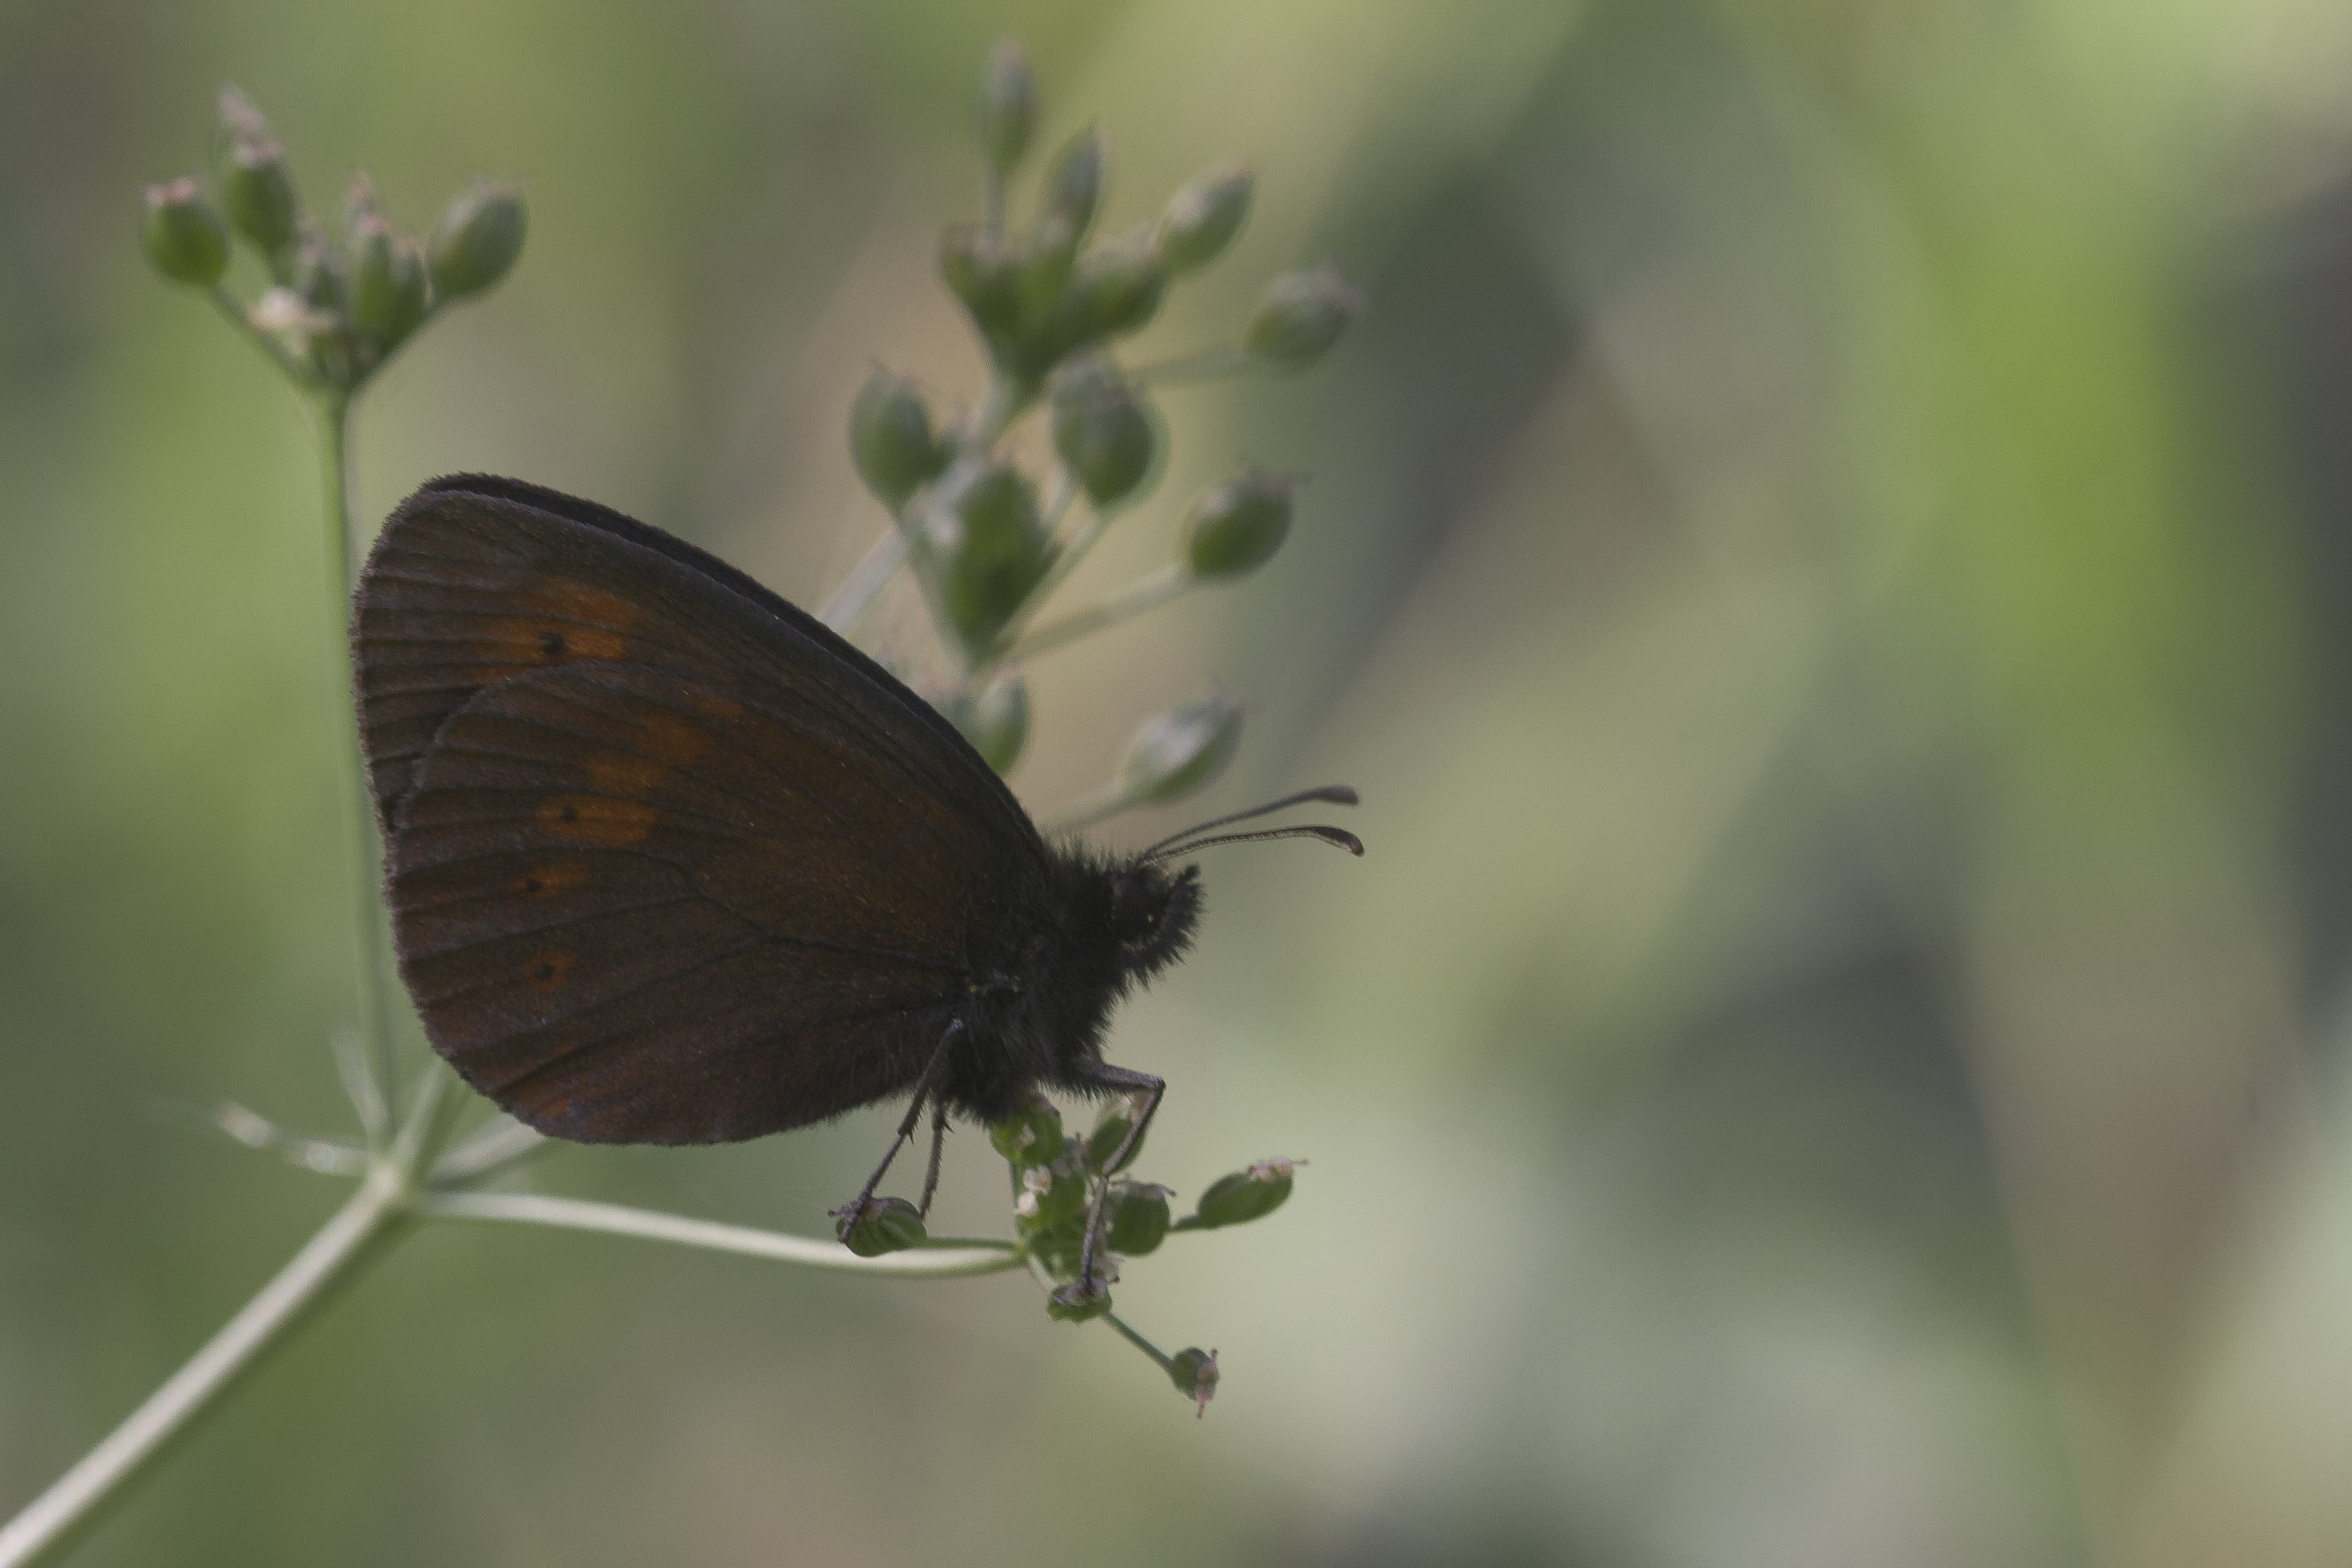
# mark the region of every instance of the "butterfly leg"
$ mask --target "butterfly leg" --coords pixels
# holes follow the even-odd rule
[[[961,1019],[952,1019],[916,1083],[908,1110],[887,1151],[853,1203],[829,1214],[836,1222],[837,1235],[845,1239],[856,1223],[863,1218],[876,1191],[900,1149],[910,1140],[950,1049],[965,1026]],[[935,1143],[932,1175],[936,1177],[938,1154]],[[929,1194],[928,1182],[923,1207],[928,1211]]]
[[[934,1097],[932,1104],[933,1115],[931,1149],[919,1207],[920,1216],[927,1218],[939,1183],[948,1120],[947,1107],[943,1100]]]
[[[1104,1174],[1090,1205],[1083,1237],[1076,1288],[1081,1294],[1092,1294],[1104,1287],[1095,1270],[1095,1259],[1101,1242],[1105,1207],[1113,1176],[1141,1140],[1165,1093],[1166,1082],[1160,1078],[1101,1063],[1091,1064],[1085,1071],[1086,1081],[1108,1090],[1145,1096],[1143,1108],[1126,1136],[1102,1165]]]

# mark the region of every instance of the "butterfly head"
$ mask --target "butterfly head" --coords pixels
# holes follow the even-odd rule
[[[1191,942],[1200,915],[1201,897],[1197,869],[1190,865],[1172,870],[1158,861],[1139,860],[1118,867],[1110,876],[1108,917],[1123,973],[1147,979],[1180,958]]]

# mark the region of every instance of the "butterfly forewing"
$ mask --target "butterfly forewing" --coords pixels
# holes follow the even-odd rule
[[[790,607],[666,535],[644,541],[513,496],[422,491],[393,517],[362,581],[355,629],[364,743],[386,830],[395,942],[433,1042],[476,1086],[541,1130],[588,1142],[705,1142],[749,1137],[814,1121],[909,1085],[959,1001],[1008,955],[975,949],[975,931],[1003,931],[1003,912],[1040,906],[1045,851],[1015,803],[954,731],[891,678]]]

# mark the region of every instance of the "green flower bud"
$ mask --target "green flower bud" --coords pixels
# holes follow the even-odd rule
[[[142,240],[151,260],[167,277],[183,283],[207,287],[217,282],[226,272],[228,258],[228,235],[219,216],[198,192],[194,179],[185,178],[146,187]]]
[[[950,621],[968,649],[977,652],[989,648],[1043,577],[1050,556],[1029,481],[1016,469],[1002,464],[984,468],[941,505],[929,508],[929,544],[940,565],[939,583]]]
[[[1096,216],[1104,183],[1108,152],[1098,132],[1091,126],[1072,139],[1057,156],[1046,182],[1044,205],[1045,216],[1060,218],[1069,230],[1073,243],[1082,238]]]
[[[1052,434],[1058,456],[1095,505],[1100,509],[1129,497],[1150,472],[1157,447],[1157,434],[1152,421],[1136,393],[1104,369],[1090,367],[1081,374],[1065,376],[1055,393]]]
[[[851,1252],[864,1258],[914,1247],[925,1240],[927,1233],[919,1213],[913,1205],[898,1197],[868,1198],[858,1214],[853,1215],[846,1207],[835,1215],[837,1234]]]
[[[1109,1310],[1113,1301],[1108,1286],[1099,1280],[1088,1281],[1073,1280],[1050,1293],[1047,1303],[1047,1316],[1055,1321],[1083,1321],[1098,1316]]]
[[[1202,1195],[1192,1221],[1195,1228],[1214,1228],[1257,1220],[1279,1208],[1291,1194],[1295,1167],[1303,1163],[1276,1158],[1255,1163],[1244,1171],[1220,1178]]]
[[[1074,339],[1065,331],[1060,345],[1046,347],[1045,328],[1055,314],[1076,263],[1078,231],[1066,216],[1048,212],[1031,227],[1015,271],[1015,313],[1027,339],[1034,340],[1028,346],[1029,374],[1041,374]]]
[[[1056,310],[1053,335],[1077,345],[1133,332],[1148,323],[1164,297],[1169,276],[1149,239],[1131,238],[1101,247],[1078,261],[1070,274],[1067,288]]]
[[[1246,219],[1254,193],[1255,175],[1246,170],[1226,167],[1203,173],[1177,192],[1162,213],[1157,230],[1161,261],[1171,275],[1201,268],[1223,252],[1237,235]]]
[[[1007,773],[1021,756],[1030,725],[1030,705],[1025,681],[1016,668],[999,672],[975,697],[962,700],[948,715],[993,772]]]
[[[1020,297],[1020,267],[1008,246],[974,225],[949,228],[942,237],[940,264],[942,279],[963,304],[982,334],[993,342],[1008,338],[1018,323]]]
[[[427,279],[422,253],[413,241],[394,237],[382,216],[370,214],[358,217],[346,240],[345,265],[349,279],[351,321],[356,330],[384,352],[403,341],[422,320],[426,307]]]
[[[1123,794],[1136,801],[1167,802],[1207,785],[1228,763],[1238,748],[1243,715],[1241,706],[1221,693],[1213,693],[1203,700],[1154,715],[1139,728],[1120,764],[1119,780]]]
[[[314,226],[305,221],[296,244],[289,284],[290,290],[309,310],[336,318],[338,325],[348,310],[349,289],[341,258],[330,248]]]
[[[1294,479],[1253,469],[1212,489],[1197,500],[1186,518],[1180,540],[1183,562],[1196,578],[1238,577],[1262,564],[1277,551],[1287,533],[1292,519]]]
[[[1220,1378],[1216,1352],[1192,1347],[1179,1352],[1172,1359],[1169,1375],[1181,1394],[1196,1401],[1196,1417],[1204,1414],[1206,1405],[1213,1397]]]
[[[1243,345],[1248,353],[1286,365],[1306,365],[1328,351],[1363,308],[1365,300],[1333,268],[1326,267],[1278,275],[1267,287],[1243,331]]]
[[[453,300],[490,289],[510,269],[524,244],[528,212],[520,191],[512,185],[498,185],[478,181],[460,193],[445,211],[427,242],[426,253],[436,301]]]
[[[1001,177],[1017,163],[1028,147],[1034,128],[1036,102],[1034,83],[1025,55],[1018,42],[1008,38],[996,42],[982,76],[977,101],[977,124],[980,142],[992,169]]]
[[[1105,1163],[1114,1155],[1134,1121],[1139,1108],[1132,1100],[1121,1096],[1106,1106],[1087,1139],[1085,1159],[1090,1168],[1108,1173],[1116,1173]],[[1116,1169],[1124,1169],[1131,1165],[1140,1153],[1143,1142],[1139,1137]]]
[[[1008,1118],[992,1124],[989,1130],[990,1142],[997,1152],[1018,1169],[1037,1164],[1049,1164],[1063,1154],[1066,1138],[1059,1112],[1050,1100],[1034,1091],[1019,1110]]]
[[[928,408],[912,381],[878,365],[854,404],[849,421],[850,446],[856,467],[870,490],[895,512],[917,489],[940,475],[952,457],[951,447],[937,435]]]
[[[1170,1189],[1154,1184],[1123,1182],[1115,1187],[1107,1204],[1105,1243],[1111,1251],[1126,1257],[1144,1257],[1159,1247],[1171,1227]]]
[[[230,136],[222,147],[217,172],[222,204],[228,226],[268,258],[278,258],[296,241],[301,207],[294,182],[278,143],[264,137]]]
[[[1088,1184],[1076,1151],[1066,1143],[1062,1156],[1049,1164],[1032,1164],[1021,1170],[1014,1199],[1015,1225],[1023,1235],[1034,1238],[1067,1226],[1066,1244],[1074,1249],[1079,1240],[1076,1223],[1086,1211],[1089,1195]]]

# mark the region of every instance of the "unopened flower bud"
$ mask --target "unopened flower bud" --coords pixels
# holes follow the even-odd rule
[[[1039,217],[1029,231],[1014,272],[1015,317],[1023,331],[1027,374],[1041,374],[1076,337],[1068,331],[1055,331],[1051,319],[1061,313],[1058,308],[1075,267],[1079,230],[1066,215],[1048,210]],[[1044,340],[1051,334],[1061,341],[1048,347]]]
[[[1069,1321],[1083,1321],[1108,1312],[1112,1305],[1111,1294],[1106,1283],[1097,1280],[1075,1280],[1053,1291],[1046,1301],[1049,1319]]]
[[[527,227],[527,208],[519,188],[477,181],[453,199],[433,231],[425,249],[436,301],[453,300],[488,289],[503,279],[522,249]]]
[[[855,465],[870,490],[895,512],[914,491],[943,471],[953,453],[936,433],[929,410],[912,380],[877,366],[854,404],[849,421],[850,446]]]
[[[970,703],[969,712],[956,720],[960,728],[992,770],[1001,774],[1008,773],[1021,755],[1029,731],[1031,712],[1025,680],[1016,668],[1000,671]]]
[[[1243,715],[1240,705],[1220,692],[1199,701],[1154,715],[1139,729],[1120,765],[1119,783],[1128,799],[1166,803],[1206,785],[1229,763],[1239,744]]]
[[[1065,295],[1056,310],[1055,335],[1072,345],[1133,332],[1148,323],[1164,297],[1169,277],[1150,240],[1132,237],[1106,245],[1079,259],[1071,272]]]
[[[1202,268],[1223,252],[1236,236],[1247,217],[1254,192],[1255,176],[1249,171],[1228,167],[1203,173],[1177,192],[1163,211],[1158,227],[1160,259],[1170,272],[1180,274]]]
[[[836,1212],[837,1234],[851,1252],[864,1258],[914,1247],[926,1239],[926,1230],[919,1213],[913,1205],[898,1197],[869,1198],[854,1215],[847,1207]]]
[[[1020,299],[1019,265],[1009,246],[976,226],[961,226],[948,229],[942,238],[940,263],[941,277],[964,306],[983,335],[995,342],[1012,333],[1017,323]]]
[[[1034,82],[1024,52],[1017,42],[1008,38],[996,42],[983,72],[976,104],[978,137],[990,165],[1000,177],[1011,170],[1026,152],[1034,131],[1036,110]]]
[[[983,469],[942,504],[929,509],[930,546],[940,565],[940,584],[948,616],[968,650],[988,649],[1043,577],[1049,554],[1031,487],[1018,469],[1001,464]]]
[[[1286,365],[1306,365],[1328,351],[1363,308],[1365,299],[1332,268],[1327,267],[1282,274],[1270,282],[1243,331],[1243,345],[1248,353]]]
[[[1206,1405],[1213,1397],[1220,1379],[1216,1352],[1192,1347],[1179,1352],[1172,1359],[1169,1375],[1181,1394],[1196,1401],[1196,1417],[1204,1414]]]
[[[222,145],[217,172],[222,205],[229,227],[255,246],[265,257],[278,257],[295,242],[299,221],[299,197],[279,146],[265,137],[230,136]]]
[[[303,223],[295,247],[288,286],[309,310],[333,318],[339,325],[349,306],[348,282],[341,257],[333,252],[310,223]]]
[[[1140,1108],[1138,1100],[1123,1096],[1107,1104],[1087,1139],[1085,1158],[1091,1168],[1109,1173],[1131,1165],[1140,1153],[1143,1141],[1139,1136],[1115,1168],[1107,1164],[1134,1125]]]
[[[1182,558],[1188,570],[1198,578],[1238,577],[1262,564],[1277,551],[1287,533],[1292,519],[1294,479],[1253,469],[1210,489],[1196,502],[1187,517],[1180,538]]]
[[[348,270],[351,320],[355,329],[383,350],[388,350],[404,339],[424,317],[426,302],[427,283],[423,258],[415,242],[394,236],[383,217],[370,214],[358,217],[347,239],[345,266]]]
[[[1081,374],[1066,376],[1055,393],[1052,435],[1058,456],[1097,508],[1105,507],[1129,497],[1150,471],[1158,444],[1154,425],[1134,391],[1104,369],[1090,368]]]
[[[997,1153],[1017,1167],[1049,1164],[1062,1156],[1066,1141],[1059,1112],[1050,1100],[1034,1091],[1021,1108],[1009,1117],[990,1125],[989,1138]]]
[[[1200,1198],[1192,1222],[1197,1228],[1214,1228],[1257,1220],[1279,1208],[1291,1194],[1294,1170],[1301,1163],[1279,1158],[1255,1163],[1245,1170],[1218,1179]]]
[[[142,240],[150,258],[160,270],[177,282],[210,287],[225,274],[228,258],[228,235],[220,216],[198,192],[193,177],[146,187]]]
[[[1020,1193],[1016,1195],[1015,1209],[1022,1235],[1033,1238],[1065,1226],[1069,1234],[1061,1239],[1075,1248],[1080,1239],[1076,1224],[1087,1208],[1090,1193],[1084,1173],[1066,1145],[1064,1156],[1049,1164],[1026,1166],[1020,1173]]]
[[[1104,1241],[1111,1251],[1128,1257],[1143,1257],[1159,1248],[1171,1226],[1170,1189],[1151,1183],[1121,1183],[1114,1189],[1107,1204],[1107,1220]]]
[[[1075,239],[1082,238],[1097,212],[1104,183],[1107,152],[1098,132],[1091,126],[1072,139],[1057,156],[1047,178],[1044,202],[1045,215],[1064,220]]]

